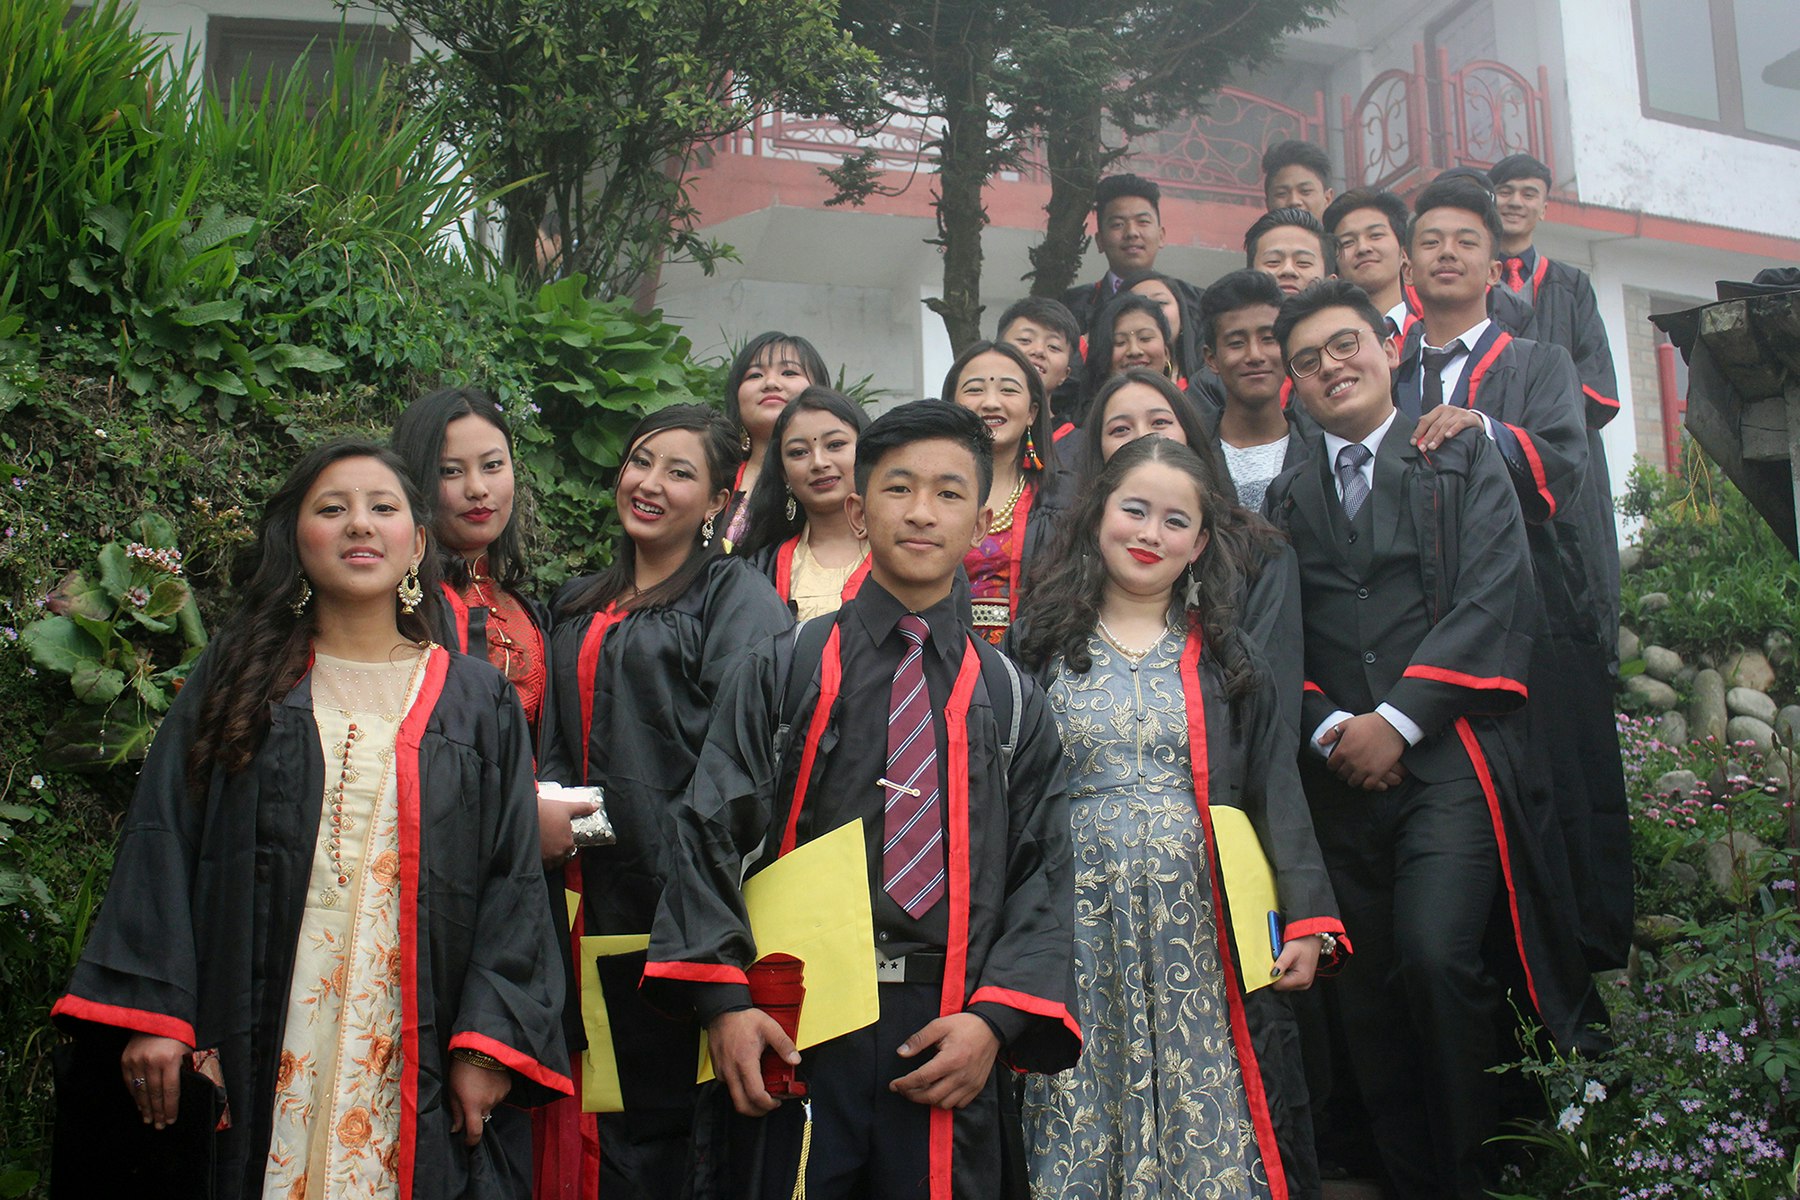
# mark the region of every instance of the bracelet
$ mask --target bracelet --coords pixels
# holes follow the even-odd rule
[[[473,1049],[459,1047],[451,1050],[451,1056],[458,1061],[483,1069],[495,1071],[504,1071],[508,1069],[502,1061],[495,1057]]]
[[[1327,959],[1334,957],[1337,953],[1338,947],[1338,938],[1330,932],[1321,932],[1314,935],[1321,941],[1321,957]]]

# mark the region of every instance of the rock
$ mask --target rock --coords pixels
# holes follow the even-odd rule
[[[1728,658],[1721,672],[1728,686],[1748,688],[1766,693],[1772,688],[1775,681],[1775,673],[1768,659],[1760,651],[1745,650],[1737,652]]]
[[[1774,783],[1778,790],[1778,794],[1787,798],[1793,798],[1795,791],[1791,771],[1786,757],[1778,752],[1768,756],[1764,764],[1763,776],[1766,781]]]
[[[1697,668],[1691,665],[1684,665],[1671,682],[1679,689],[1687,689],[1691,690],[1691,686],[1698,672]]]
[[[1636,570],[1642,561],[1643,554],[1642,547],[1636,544],[1629,544],[1619,548],[1619,567],[1622,574]]]
[[[1669,608],[1672,603],[1671,597],[1665,592],[1650,592],[1639,597],[1638,610],[1643,613],[1655,613]]]
[[[1741,687],[1729,688],[1726,694],[1727,709],[1732,715],[1753,717],[1772,726],[1778,714],[1774,701],[1763,692]]]
[[[1698,885],[1700,878],[1699,871],[1690,864],[1677,860],[1667,862],[1663,869],[1664,878],[1673,886],[1684,889],[1692,888]]]
[[[1727,900],[1733,900],[1740,892],[1739,877],[1746,865],[1746,860],[1764,850],[1763,844],[1751,834],[1737,830],[1720,841],[1709,844],[1705,851],[1705,871],[1714,888]]]
[[[1650,709],[1659,712],[1674,708],[1678,698],[1674,688],[1667,683],[1646,675],[1637,675],[1626,679],[1623,688],[1625,702],[1629,707]]]
[[[1800,745],[1800,705],[1786,705],[1779,711],[1773,723],[1776,734],[1786,744],[1792,746]]]
[[[1699,780],[1695,771],[1684,769],[1670,770],[1657,778],[1652,790],[1656,796],[1666,796],[1675,794],[1688,795],[1699,787]]]
[[[1670,711],[1661,714],[1657,719],[1655,727],[1656,738],[1667,746],[1683,746],[1689,741],[1688,726],[1685,716],[1678,711]]]
[[[1714,669],[1718,669],[1719,663],[1716,655],[1709,651],[1702,651],[1698,657],[1699,666],[1703,669],[1709,668]]]
[[[1732,716],[1727,723],[1727,740],[1733,743],[1752,742],[1758,750],[1766,753],[1773,748],[1773,729],[1769,724],[1754,717],[1746,716]]]
[[[1634,930],[1634,943],[1643,948],[1653,950],[1675,939],[1685,924],[1682,918],[1666,914],[1647,914],[1637,917]]]
[[[1777,667],[1785,665],[1794,658],[1793,637],[1782,629],[1769,632],[1763,643],[1763,652],[1771,664]]]
[[[1725,737],[1728,714],[1725,701],[1725,689],[1722,677],[1718,672],[1709,668],[1698,672],[1693,682],[1693,694],[1687,713],[1690,736],[1693,740],[1702,741],[1708,738],[1721,739]]]
[[[1626,662],[1639,658],[1641,650],[1641,641],[1638,635],[1627,627],[1621,625],[1618,640],[1618,655],[1621,662]]]
[[[1654,678],[1666,682],[1672,682],[1683,666],[1681,656],[1676,652],[1661,646],[1652,645],[1644,649],[1645,673]]]

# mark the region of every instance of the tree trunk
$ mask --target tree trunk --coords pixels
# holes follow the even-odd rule
[[[1101,112],[1098,107],[1081,119],[1048,131],[1045,143],[1046,164],[1052,188],[1045,208],[1047,219],[1044,238],[1030,250],[1032,295],[1057,298],[1075,284],[1088,241],[1087,217],[1092,208],[1094,190],[1105,162],[1110,158],[1101,145]]]
[[[928,301],[928,306],[943,319],[953,348],[958,353],[981,337],[982,231],[988,220],[981,197],[990,169],[992,150],[989,128],[990,114],[984,89],[977,83],[973,47],[967,57],[957,54],[955,63],[946,65],[943,83],[945,129],[940,148],[936,211],[944,262],[943,299]]]

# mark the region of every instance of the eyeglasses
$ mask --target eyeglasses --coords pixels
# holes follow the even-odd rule
[[[1346,329],[1335,334],[1325,342],[1322,348],[1304,350],[1294,356],[1288,363],[1288,371],[1296,379],[1306,378],[1315,374],[1320,370],[1323,360],[1321,350],[1340,362],[1347,361],[1356,353],[1360,343],[1360,330]]]

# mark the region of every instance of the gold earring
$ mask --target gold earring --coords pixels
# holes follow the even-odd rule
[[[785,519],[791,523],[797,518],[797,507],[796,500],[790,488],[788,489],[784,511]]]
[[[742,431],[740,439],[740,449],[743,454],[748,455],[752,447],[752,441],[747,429]]]
[[[713,517],[709,514],[704,521],[700,531],[703,539],[703,546],[709,546],[714,536],[715,530]]]
[[[408,614],[414,613],[418,605],[422,602],[424,595],[418,576],[418,566],[415,562],[410,568],[406,576],[397,588],[397,592],[402,612]]]
[[[300,585],[298,597],[289,606],[295,617],[303,616],[313,594],[310,583],[303,574],[300,579]]]

